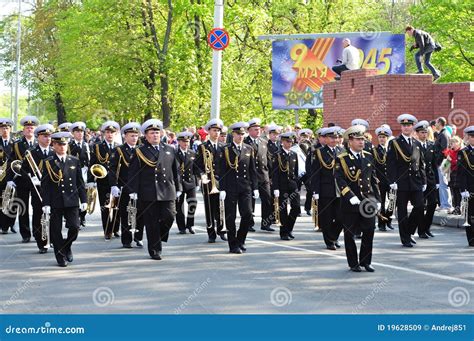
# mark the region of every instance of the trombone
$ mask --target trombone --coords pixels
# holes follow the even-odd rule
[[[35,162],[34,158],[31,153],[30,150],[26,150],[24,158],[28,163],[33,173],[33,174],[37,179],[41,181],[42,176],[41,172]],[[42,202],[42,198],[38,189],[37,186],[33,184],[35,191],[40,201]],[[28,175],[29,177],[32,182],[33,183],[32,175],[29,172]]]
[[[209,186],[209,181],[211,184],[211,189],[209,193],[210,194],[215,194],[219,193],[219,191],[217,187],[217,183],[215,177],[213,165],[213,157],[212,153],[208,150],[204,148],[203,159],[204,157],[205,174],[209,173],[210,175],[210,181],[209,179],[204,183]]]
[[[469,216],[468,211],[469,201],[471,197],[472,193],[469,193],[471,194],[467,197],[463,197],[462,199],[461,206],[461,214],[464,218],[464,222],[462,226],[465,227],[470,226],[469,220]]]

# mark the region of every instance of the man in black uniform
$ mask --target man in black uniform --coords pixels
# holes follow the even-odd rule
[[[470,126],[464,129],[464,134],[467,135],[467,146],[460,151],[458,155],[458,175],[462,199],[468,202],[466,209],[468,210],[463,218],[467,217],[466,234],[469,247],[474,247],[474,170],[474,126]]]
[[[365,129],[364,136],[366,137],[364,143],[364,151],[371,153],[373,152],[373,146],[371,142],[367,137],[368,137],[368,132],[370,125],[369,127],[369,122],[363,119],[358,118],[353,120],[352,119],[351,125],[353,126],[358,125],[362,125]]]
[[[51,135],[55,155],[45,159],[43,169],[41,184],[41,192],[43,196],[43,213],[50,216],[50,222],[51,240],[54,247],[54,251],[57,262],[60,267],[66,267],[68,263],[73,261],[72,244],[77,238],[79,229],[79,210],[84,211],[87,207],[87,203],[86,192],[81,171],[81,165],[80,160],[73,156],[67,155],[67,151],[70,134],[69,132],[58,132]],[[68,230],[66,240],[63,236],[62,231],[63,217],[65,220],[65,226]]]
[[[411,236],[414,226],[421,226],[423,223],[423,193],[426,188],[426,177],[424,160],[421,148],[421,144],[412,137],[413,125],[418,121],[413,115],[407,114],[402,114],[396,119],[401,125],[402,134],[398,137],[390,141],[387,153],[387,174],[391,189],[397,190],[397,210],[398,214],[399,230],[401,242],[404,247],[412,247],[416,242]],[[409,217],[407,214],[407,207],[409,200],[412,203],[413,207]]]
[[[436,162],[436,154],[434,142],[427,140],[428,132],[429,122],[424,120],[419,122],[413,127],[416,132],[418,141],[420,142],[425,165],[425,170],[427,185],[426,189],[423,193],[424,199],[424,206],[425,210],[422,225],[418,226],[418,234],[420,238],[426,239],[430,237],[434,237],[430,230],[436,208],[438,204],[438,195],[439,183],[438,170]],[[417,226],[415,224],[415,229],[411,231],[413,235]]]
[[[110,195],[111,188],[109,180],[107,176],[103,178],[96,179],[89,169],[88,176],[87,188],[93,187],[97,187],[98,194],[101,213],[102,224],[104,235],[106,240],[110,240],[113,232],[115,237],[119,237],[118,229],[119,229],[118,219],[115,220],[115,224],[113,226],[113,219],[109,219],[109,210],[108,206],[111,200]],[[118,145],[114,140],[116,132],[120,130],[120,127],[118,123],[113,121],[106,121],[101,127],[101,131],[104,136],[104,140],[95,144],[92,149],[91,155],[90,166],[97,164],[103,165],[108,173],[110,158],[113,152]]]
[[[327,144],[323,147],[316,149],[314,153],[311,171],[311,192],[314,200],[318,200],[318,219],[319,225],[322,230],[324,239],[327,249],[334,250],[339,246],[338,239],[342,229],[342,224],[340,210],[340,200],[334,176],[334,169],[336,157],[342,151],[336,146],[337,140],[337,133],[341,128],[337,126],[323,129],[320,133],[325,136]]]
[[[381,209],[380,214],[378,217],[378,229],[385,232],[387,227],[393,230],[391,223],[391,217],[394,211],[387,211],[385,205],[386,197],[388,200],[388,195],[390,190],[389,183],[387,176],[387,152],[388,138],[392,136],[392,130],[387,126],[381,126],[375,130],[378,140],[378,146],[373,148],[373,156],[374,154],[376,172],[379,183],[378,182],[381,198]]]
[[[89,165],[90,157],[90,153],[89,146],[84,140],[84,133],[86,129],[86,124],[79,121],[69,125],[69,130],[73,137],[69,144],[69,154],[74,156],[78,158],[81,162],[81,170],[83,175],[84,181],[87,181],[87,174]],[[88,211],[81,211],[80,214],[80,225],[84,227],[85,225],[85,217]]]
[[[5,190],[6,186],[8,180],[7,175],[9,171],[9,158],[12,153],[12,148],[13,144],[10,138],[11,129],[13,125],[13,121],[8,118],[0,118],[0,163],[0,194],[2,194],[0,198],[0,203],[4,204],[3,203],[3,191]],[[4,214],[0,208],[0,223],[2,234],[7,234],[10,227],[12,233],[16,233],[14,226],[15,219],[12,216]]]
[[[50,147],[51,141],[51,136],[55,130],[51,124],[45,124],[37,127],[34,132],[38,143],[35,147],[28,150],[24,153],[31,153],[34,162],[33,169],[28,161],[25,159],[22,163],[21,170],[20,168],[21,177],[14,179],[14,180],[18,187],[20,181],[28,181],[27,185],[30,187],[31,197],[31,201],[33,212],[32,219],[33,235],[37,244],[40,254],[46,253],[49,246],[46,239],[43,240],[41,223],[42,209],[43,205],[42,200],[38,195],[38,193],[41,197],[41,185],[42,171],[44,167],[44,160],[53,155],[55,155]]]
[[[246,251],[245,242],[248,231],[252,221],[252,192],[254,200],[259,198],[259,192],[257,188],[258,184],[253,148],[243,142],[245,132],[248,127],[246,122],[233,123],[229,128],[232,132],[233,140],[230,144],[225,146],[223,152],[219,167],[220,173],[220,179],[219,183],[220,187],[219,199],[225,202],[225,221],[228,234],[228,241],[230,253],[240,254]],[[239,229],[236,229],[236,216],[237,204],[241,218]]]
[[[304,174],[300,177],[299,182],[299,189],[300,191],[303,184],[305,185],[306,193],[304,208],[308,216],[311,216],[312,190],[311,192],[311,177],[310,173],[311,161],[307,162],[308,158],[308,154],[311,148],[311,144],[310,139],[313,133],[310,129],[304,128],[300,128],[297,133],[298,139],[298,146],[305,158],[300,158],[301,162],[304,159]]]
[[[57,131],[62,132],[70,132],[70,128],[72,124],[73,123],[68,122],[64,122],[64,123],[58,125],[57,130]]]
[[[16,197],[22,204],[23,202],[22,209],[18,209],[19,217],[20,234],[21,234],[23,243],[28,243],[31,238],[31,234],[29,216],[29,205],[31,192],[30,179],[25,175],[16,177],[14,182],[15,175],[11,172],[7,172],[7,186],[8,183],[16,188]],[[23,161],[26,150],[36,147],[37,143],[34,136],[34,131],[39,123],[38,119],[34,116],[26,116],[19,122],[23,127],[23,137],[12,145],[12,152],[9,158],[10,163],[16,160]]]
[[[257,171],[258,190],[261,203],[261,230],[272,232],[276,230],[270,227],[272,222],[271,216],[272,214],[272,206],[270,190],[269,165],[269,155],[268,144],[265,140],[261,138],[261,119],[255,118],[248,122],[249,127],[248,130],[248,135],[244,140],[244,142],[252,147],[254,151],[256,171]],[[255,233],[253,216],[251,226],[248,230]],[[252,211],[255,212],[255,199],[252,199]]]
[[[194,216],[197,204],[196,191],[199,190],[198,181],[199,170],[195,164],[196,156],[195,152],[189,149],[190,140],[193,134],[189,132],[182,132],[177,134],[177,138],[179,146],[176,155],[180,173],[180,178],[183,191],[180,197],[177,198],[177,209],[176,220],[180,235],[181,234],[186,234],[186,229],[192,234],[196,234],[193,229],[194,223]],[[184,207],[185,199],[188,205],[187,214],[185,216]]]
[[[130,176],[129,171],[130,162],[137,146],[141,127],[139,123],[131,122],[122,127],[121,132],[124,137],[124,142],[121,146],[116,147],[110,158],[110,166],[108,176],[112,196],[118,198],[118,212],[113,216],[120,220],[121,232],[121,241],[124,248],[132,248],[132,238],[138,247],[142,247],[143,231],[144,226],[143,215],[137,212],[140,211],[137,202],[136,230],[132,237],[131,227],[128,220],[129,213],[127,209],[130,199],[128,188],[126,185]]]
[[[292,232],[297,218],[301,212],[300,203],[300,195],[298,191],[298,157],[296,153],[290,150],[293,144],[295,136],[291,131],[280,135],[281,143],[281,148],[275,156],[275,161],[273,164],[271,176],[272,182],[272,189],[274,197],[278,198],[279,203],[280,219],[281,224],[280,231],[280,238],[283,240],[289,240],[294,239]],[[287,207],[289,203],[290,209],[289,214]]]
[[[336,160],[335,173],[337,184],[341,194],[341,212],[344,229],[344,237],[345,247],[348,264],[351,270],[355,272],[361,272],[361,266],[365,267],[366,271],[373,273],[374,269],[371,265],[373,240],[375,227],[375,215],[380,209],[380,194],[378,189],[375,169],[372,154],[364,150],[364,139],[365,127],[360,125],[355,125],[346,130],[344,137],[348,144],[347,150],[339,155]],[[354,240],[356,231],[362,232],[360,253],[358,257],[356,244]]]
[[[160,132],[163,128],[162,122],[156,119],[151,119],[142,124],[141,129],[145,136],[146,141],[142,146],[138,147],[131,157],[127,186],[132,201],[138,199],[143,208],[144,222],[146,229],[148,244],[148,251],[151,258],[157,260],[161,260],[162,248],[162,242],[168,242],[169,231],[173,223],[176,212],[175,204],[176,198],[181,196],[182,189],[179,177],[179,173],[174,148],[160,141]]]
[[[224,219],[220,217],[219,200],[219,179],[220,173],[218,168],[220,163],[220,159],[222,156],[224,144],[218,141],[220,132],[223,126],[223,122],[219,119],[212,119],[205,124],[205,129],[208,133],[208,140],[204,142],[198,147],[196,159],[196,164],[200,172],[207,229],[209,243],[215,243],[218,234],[222,240],[227,241],[225,234],[223,223]]]

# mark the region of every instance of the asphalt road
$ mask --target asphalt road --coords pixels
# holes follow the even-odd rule
[[[67,268],[58,268],[51,250],[45,255],[39,255],[34,242],[22,244],[20,234],[0,235],[1,282],[0,301],[1,313],[67,313],[232,314],[293,313],[329,314],[454,313],[474,313],[474,275],[473,248],[468,248],[464,230],[452,227],[436,226],[432,228],[435,238],[420,241],[413,249],[401,248],[397,231],[375,232],[373,264],[376,273],[353,273],[348,270],[344,248],[334,251],[325,250],[321,234],[313,231],[311,217],[305,216],[298,218],[294,233],[296,239],[292,241],[281,241],[277,232],[263,232],[249,233],[247,241],[247,253],[240,255],[229,254],[226,241],[208,245],[204,224],[203,204],[200,197],[196,220],[196,235],[178,235],[176,225],[172,230],[169,242],[164,244],[163,261],[150,260],[146,248],[123,249],[119,239],[104,241],[97,212],[88,217],[87,228],[80,231],[79,239],[73,244],[74,260]],[[258,228],[260,219],[257,215],[256,222]]]

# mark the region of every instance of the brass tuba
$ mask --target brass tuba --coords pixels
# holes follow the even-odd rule
[[[87,212],[88,214],[92,214],[94,212],[96,204],[97,196],[97,188],[93,187],[87,189]],[[101,179],[106,177],[107,175],[107,171],[105,167],[99,164],[95,164],[90,167],[90,171],[91,173],[94,177],[94,179]]]

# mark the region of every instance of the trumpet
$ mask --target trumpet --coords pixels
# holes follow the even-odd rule
[[[87,189],[87,212],[88,214],[92,214],[94,212],[96,204],[97,196],[97,188],[93,187]],[[90,170],[95,179],[101,179],[106,177],[107,175],[107,171],[105,167],[99,164],[95,164],[90,167]]]
[[[205,169],[205,174],[209,173],[210,175],[210,180],[209,180],[204,184],[209,184],[210,181],[211,185],[211,189],[209,193],[210,194],[215,194],[219,193],[219,191],[217,187],[217,183],[215,177],[213,163],[213,157],[212,153],[208,150],[204,148],[203,158]]]
[[[469,219],[469,215],[468,211],[469,201],[472,193],[469,193],[471,194],[467,197],[463,197],[461,203],[461,214],[464,218],[464,222],[462,226],[465,227],[470,226]]]
[[[43,213],[41,217],[40,223],[41,225],[41,239],[46,242],[45,248],[49,248],[50,244],[50,216],[49,214]]]
[[[312,215],[312,219],[315,228],[318,227],[318,222],[319,224],[318,217],[318,200],[313,198],[311,204]]]
[[[281,223],[280,220],[280,213],[279,198],[275,196],[273,204],[274,208],[274,212],[275,224],[277,224],[277,225]]]
[[[397,190],[391,188],[388,194],[389,204],[388,202],[387,210],[388,212],[392,212],[390,219],[394,219],[395,217],[395,212],[397,196]]]
[[[135,233],[136,232],[136,228],[137,220],[136,222],[137,216],[137,200],[130,199],[129,203],[127,207],[128,217],[128,224],[130,227],[130,231],[131,233]]]

